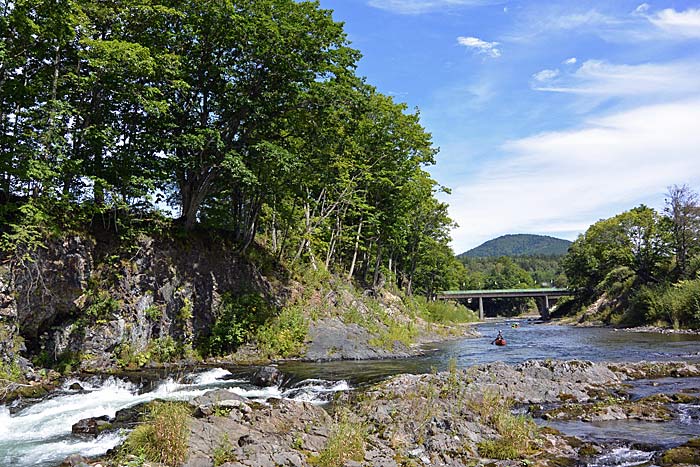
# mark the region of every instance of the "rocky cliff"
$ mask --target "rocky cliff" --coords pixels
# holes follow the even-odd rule
[[[141,235],[126,241],[113,234],[68,235],[47,241],[27,258],[6,258],[0,277],[0,362],[14,371],[31,371],[27,357],[41,366],[55,367],[61,371],[102,371],[119,367],[140,367],[154,363],[193,361],[196,347],[207,340],[221,311],[222,299],[251,295],[262,297],[275,311],[291,303],[305,322],[305,340],[298,356],[310,360],[383,358],[410,356],[418,351],[414,344],[443,338],[456,332],[449,326],[426,323],[413,312],[408,312],[401,298],[386,291],[373,291],[368,295],[345,281],[329,275],[306,284],[292,280],[288,272],[267,257],[263,249],[253,250],[254,261],[237,253],[233,244],[211,232],[195,232],[182,239],[172,232],[160,237]],[[247,345],[233,357],[241,361],[253,362],[261,359],[257,347]],[[462,335],[470,333],[468,328],[459,327],[455,330]]]
[[[29,261],[11,262],[0,280],[0,330],[4,338],[0,353],[7,362],[13,360],[21,347],[9,337],[24,339],[28,353],[43,362],[67,361],[83,370],[97,370],[115,366],[116,359],[132,357],[154,349],[154,343],[178,346],[179,350],[191,348],[210,329],[223,294],[257,293],[280,306],[288,294],[284,287],[274,287],[252,262],[241,256],[224,240],[206,235],[188,237],[186,242],[176,238],[160,239],[141,236],[126,248],[112,241],[100,241],[94,237],[73,235],[52,241],[35,252]]]

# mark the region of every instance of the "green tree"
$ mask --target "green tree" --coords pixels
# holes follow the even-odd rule
[[[664,212],[671,222],[673,240],[672,245],[676,260],[676,269],[677,277],[682,278],[687,277],[689,260],[700,252],[700,201],[696,192],[686,185],[672,185],[668,190]]]

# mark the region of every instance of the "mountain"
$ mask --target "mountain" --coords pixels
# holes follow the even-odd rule
[[[489,257],[512,256],[537,256],[541,255],[556,256],[561,256],[566,254],[571,242],[567,240],[547,236],[527,234],[509,234],[488,241],[479,246],[459,255],[459,257]]]

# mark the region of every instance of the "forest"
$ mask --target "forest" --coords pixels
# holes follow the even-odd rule
[[[426,294],[456,285],[455,272],[461,267],[448,245],[452,221],[436,195],[448,190],[432,179],[425,168],[434,163],[437,150],[419,120],[419,113],[379,92],[355,72],[360,53],[351,47],[342,25],[316,2],[287,0],[0,0],[0,223],[3,251],[19,259],[31,256],[46,238],[100,223],[127,241],[139,232],[167,231],[185,235],[195,229],[215,231],[233,240],[243,255],[259,244],[277,260],[291,267],[324,268],[374,288],[390,282],[408,293]]]
[[[697,192],[686,185],[669,187],[663,212],[642,205],[608,219],[598,221],[576,240],[562,261],[571,287],[577,291],[576,298],[562,307],[562,312],[581,313],[595,302],[596,306],[590,309],[590,316],[582,316],[586,320],[598,320],[610,324],[633,325],[648,324],[665,327],[682,328],[700,328],[700,199]]]

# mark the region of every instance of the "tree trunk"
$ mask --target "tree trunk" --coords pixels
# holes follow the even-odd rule
[[[348,281],[352,278],[354,271],[356,263],[358,252],[359,244],[361,233],[363,223],[363,219],[361,217],[359,222],[355,240],[354,249],[352,260],[350,268],[348,275]]]
[[[372,284],[373,288],[376,288],[379,280],[382,255],[382,246],[381,242],[377,242],[377,249],[375,265],[374,271],[373,282]]]

